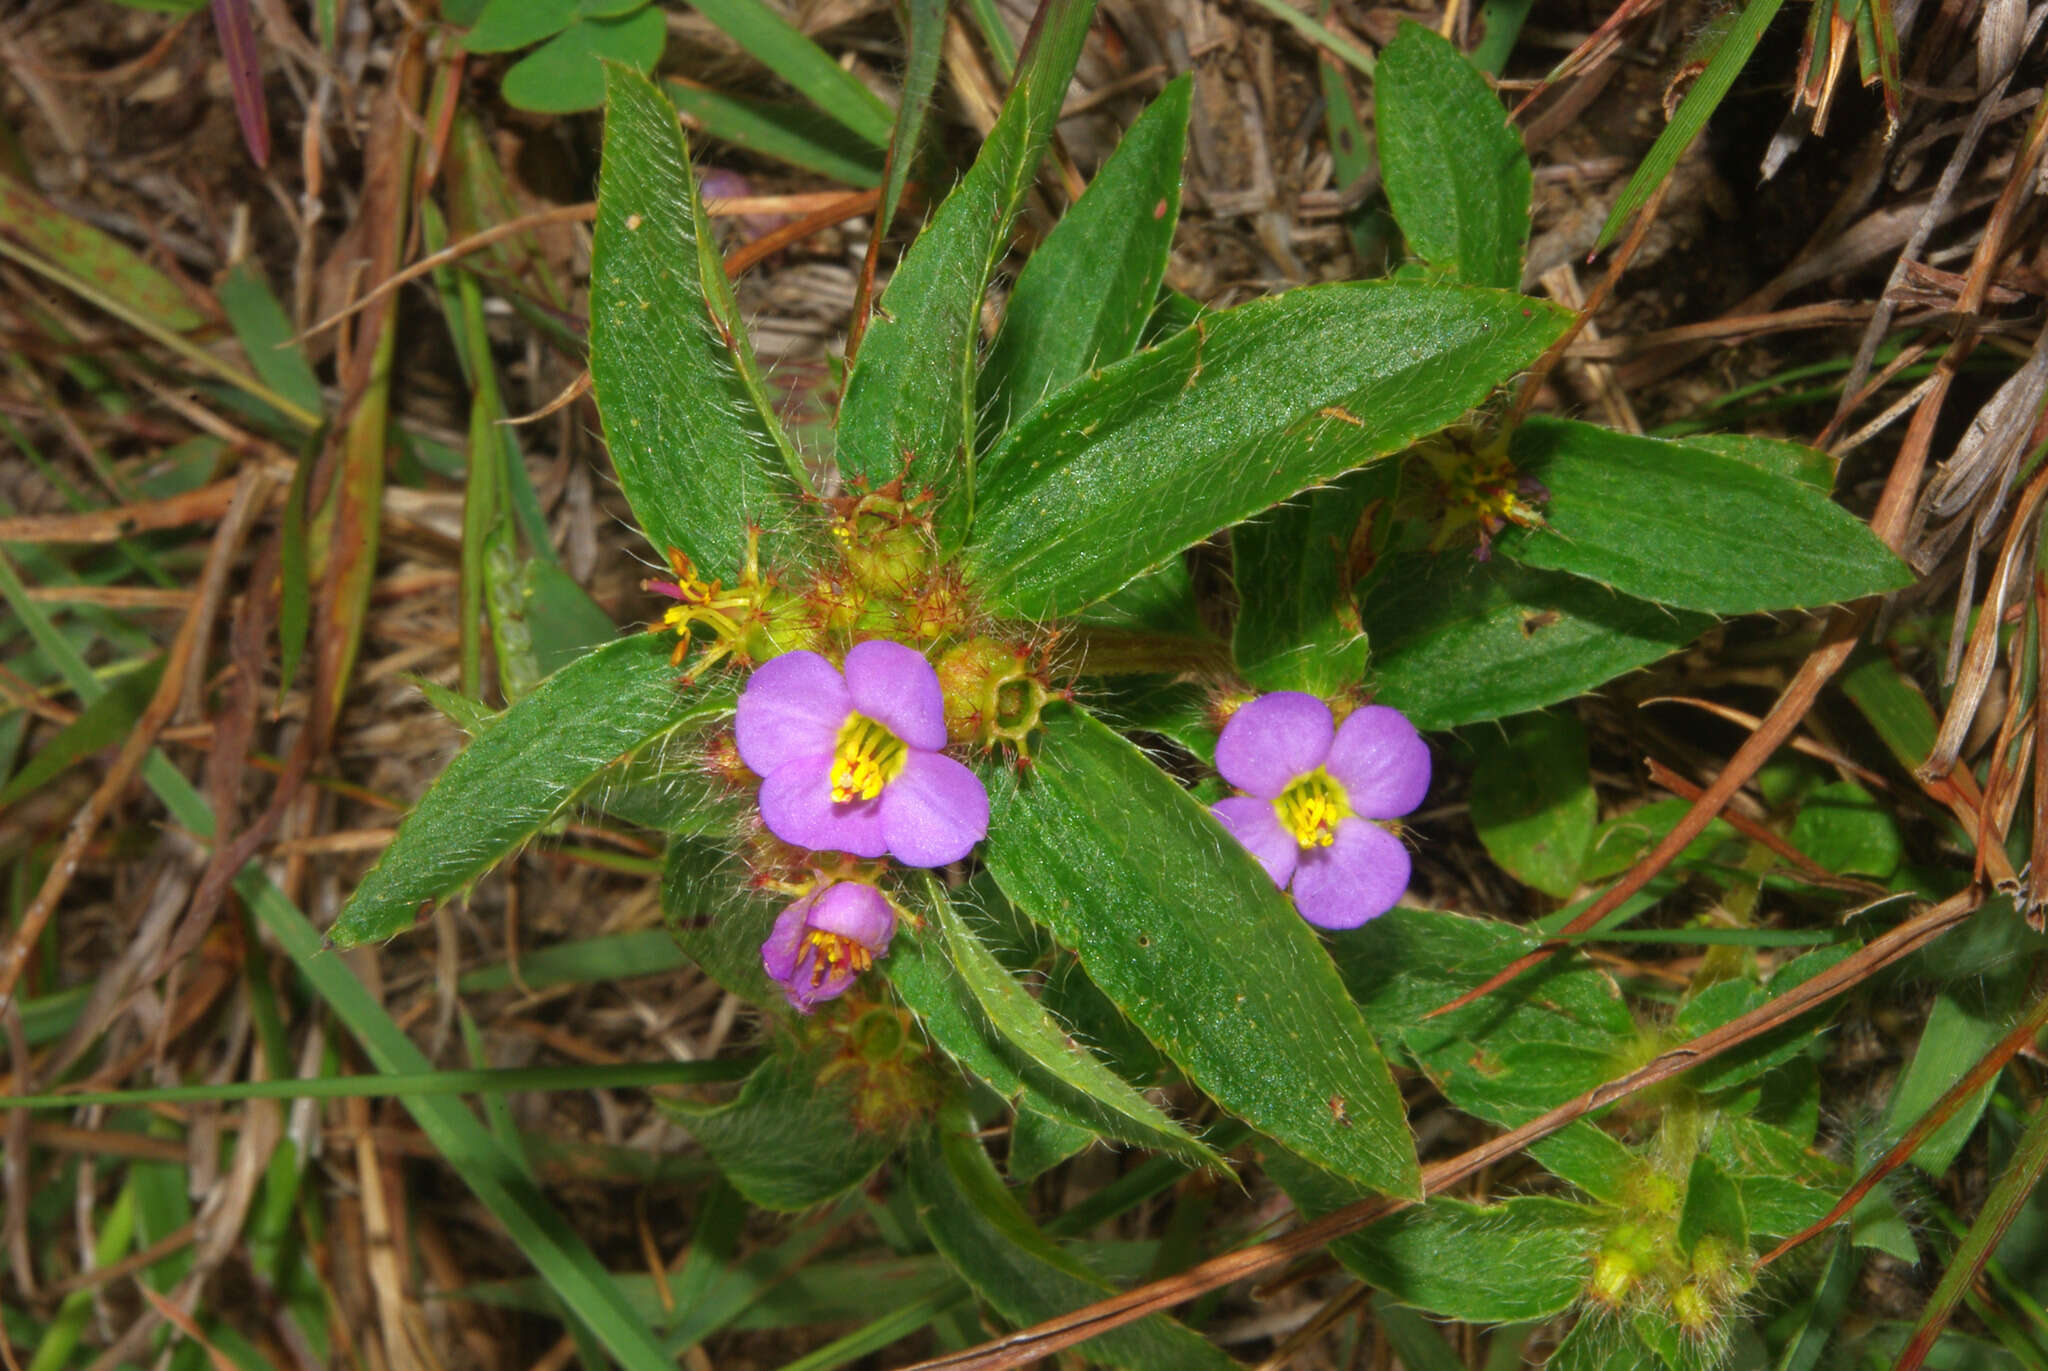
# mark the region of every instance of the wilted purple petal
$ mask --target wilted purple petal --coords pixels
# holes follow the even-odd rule
[[[1370,819],[1388,819],[1411,813],[1423,800],[1431,778],[1431,754],[1413,724],[1397,710],[1384,706],[1366,706],[1351,714],[1338,729],[1325,764],[1331,776],[1344,788],[1346,801],[1354,813]]]
[[[1281,824],[1270,800],[1253,797],[1236,797],[1217,802],[1210,808],[1223,825],[1258,861],[1278,886],[1285,888],[1296,869],[1301,852],[1297,841]]]
[[[1335,733],[1331,712],[1323,702],[1305,693],[1288,691],[1266,694],[1241,707],[1224,726],[1216,750],[1216,768],[1227,782],[1251,795],[1270,800],[1278,796],[1295,778],[1323,764]]]
[[[884,897],[874,887],[854,881],[841,881],[826,888],[807,917],[809,927],[836,934],[864,948],[872,955],[883,955],[895,930],[895,915]]]
[[[1353,929],[1388,911],[1408,887],[1412,861],[1400,840],[1367,820],[1352,818],[1341,821],[1332,844],[1304,851],[1290,886],[1299,912],[1311,924],[1328,929]]]
[[[787,984],[795,974],[810,912],[820,898],[817,892],[798,899],[788,906],[777,916],[769,937],[761,946],[764,969],[771,978]]]
[[[922,654],[902,644],[886,640],[870,640],[854,646],[845,658],[844,677],[855,710],[878,722],[909,747],[931,751],[943,748],[946,742],[943,697],[934,668]]]
[[[757,798],[763,821],[775,836],[792,845],[822,851],[840,851],[864,858],[882,857],[887,851],[879,800],[836,803],[832,800],[830,778],[833,757],[829,752],[788,761],[764,780]]]
[[[754,773],[766,777],[794,759],[833,751],[838,731],[852,707],[851,697],[839,671],[817,653],[798,649],[773,658],[752,672],[737,704],[735,725],[736,741],[741,758]]]
[[[859,971],[848,963],[819,967],[819,948],[807,939],[801,943],[793,973],[787,978],[780,978],[787,1002],[800,1012],[809,1015],[818,1003],[837,997],[850,987],[859,975]]]
[[[935,751],[911,750],[899,775],[886,786],[878,802],[889,853],[899,862],[914,867],[941,867],[962,858],[986,835],[990,814],[987,794],[979,778],[964,765]]]

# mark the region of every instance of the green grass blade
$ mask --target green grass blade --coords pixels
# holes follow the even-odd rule
[[[1780,7],[1783,0],[1749,0],[1725,38],[1616,201],[1594,247],[1603,250],[1671,172],[1688,147],[1696,139],[1750,57]]]
[[[300,1078],[149,1088],[132,1090],[0,1096],[0,1111],[268,1099],[380,1098],[404,1095],[420,1098],[464,1094],[498,1094],[515,1091],[572,1091],[707,1083],[743,1079],[758,1063],[753,1057],[700,1062],[654,1062],[599,1066],[559,1066]]]
[[[673,1371],[672,1363],[587,1246],[462,1102],[447,1096],[406,1095],[401,1100],[445,1160],[500,1223],[572,1315],[590,1326],[627,1371]],[[432,1064],[341,959],[334,957],[302,912],[252,863],[235,881],[236,892],[381,1072],[409,1077],[432,1076]],[[77,692],[90,701],[105,690],[84,661],[28,597],[8,558],[0,553],[0,592]],[[161,753],[153,748],[142,774],[178,824],[204,838],[214,832],[211,805]]]
[[[823,49],[760,0],[695,0],[693,8],[817,107],[877,148],[886,148],[891,140],[895,113],[856,76],[840,67]]]

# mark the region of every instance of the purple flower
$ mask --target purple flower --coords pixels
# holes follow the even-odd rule
[[[753,673],[737,705],[736,740],[741,759],[764,780],[758,799],[764,823],[778,838],[797,846],[875,859],[886,854],[907,866],[938,867],[963,858],[986,833],[990,807],[982,783],[968,768],[940,752],[947,739],[941,690],[934,669],[922,654],[897,642],[873,640],[858,644],[846,655],[843,673],[815,652],[797,650],[773,658]]]
[[[1353,929],[1389,910],[1407,888],[1411,860],[1401,841],[1374,822],[1407,814],[1420,804],[1430,782],[1430,753],[1413,725],[1399,711],[1379,705],[1357,709],[1337,728],[1325,703],[1301,692],[1275,692],[1242,706],[1225,725],[1216,748],[1216,765],[1225,780],[1246,794],[1215,803],[1212,811],[1283,889],[1291,889],[1297,908],[1309,923],[1328,929]]]
[[[885,954],[895,928],[895,913],[876,888],[856,882],[834,882],[800,898],[782,910],[761,950],[764,969],[783,988],[790,1005],[807,1015],[820,1002],[840,996],[877,957]]]

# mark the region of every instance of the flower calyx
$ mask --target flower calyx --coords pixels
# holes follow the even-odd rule
[[[747,559],[736,584],[728,589],[720,580],[704,580],[686,554],[671,546],[667,553],[674,580],[646,579],[641,588],[674,602],[648,631],[676,634],[671,662],[681,667],[694,642],[703,644],[682,680],[690,685],[706,670],[729,658],[748,664],[803,645],[811,636],[800,601],[779,589],[773,577],[761,574],[758,557],[758,529],[749,527]]]
[[[1062,696],[1032,670],[1030,651],[1018,645],[984,637],[966,640],[941,655],[936,667],[945,700],[945,721],[949,738],[957,744],[970,744],[987,750],[1005,744],[1027,757],[1029,737],[1039,728],[1044,705]]]
[[[1490,435],[1475,426],[1457,426],[1419,442],[1414,450],[1435,474],[1440,510],[1436,530],[1427,546],[1437,552],[1453,544],[1469,530],[1476,534],[1475,560],[1490,560],[1493,539],[1508,527],[1537,528],[1545,523],[1538,506],[1550,496],[1542,483],[1518,471],[1508,453],[1513,430],[1504,428]]]

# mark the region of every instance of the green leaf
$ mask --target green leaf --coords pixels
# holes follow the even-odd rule
[[[1420,1025],[1425,1015],[1541,944],[1540,932],[1519,925],[1440,910],[1399,906],[1359,929],[1334,935],[1331,946],[1341,975],[1375,1029],[1385,1035]],[[1527,1038],[1592,1045],[1617,1044],[1634,1035],[1634,1021],[1610,978],[1574,953],[1563,953],[1530,970],[1477,1003],[1431,1020],[1428,1032],[1451,1028],[1478,1037]]]
[[[612,19],[580,18],[508,70],[501,85],[505,101],[520,109],[550,113],[566,113],[595,108],[606,102],[607,89],[604,62],[616,62],[644,76],[659,59],[666,41],[666,23],[660,6],[652,5],[624,17]]]
[[[900,12],[906,52],[899,105],[888,141],[889,154],[881,202],[876,212],[874,233],[886,235],[892,227],[913,166],[918,162],[926,119],[930,111],[944,45],[948,0],[907,0]]]
[[[1749,980],[1737,978],[1712,984],[1694,995],[1677,1013],[1670,1028],[1676,1042],[1696,1037],[1753,1010],[1852,955],[1861,944],[1852,939],[1803,954],[1776,970],[1767,989]],[[1814,1035],[1830,1011],[1825,1007],[1813,1010],[1738,1045],[1688,1073],[1688,1084],[1701,1091],[1723,1090],[1753,1078],[1800,1055],[1810,1047]]]
[[[1677,1230],[1677,1241],[1682,1252],[1691,1257],[1702,1237],[1714,1236],[1726,1242],[1729,1255],[1747,1252],[1748,1230],[1740,1188],[1707,1154],[1694,1157],[1689,1174]]]
[[[1028,258],[1005,307],[1002,329],[982,368],[979,385],[983,437],[991,442],[1021,415],[1086,372],[1122,360],[1133,352],[1157,299],[1177,219],[1192,86],[1190,76],[1174,80],[1131,127],[1080,198]]]
[[[1339,477],[1331,486],[1313,491],[1233,530],[1231,544],[1239,606],[1232,639],[1232,655],[1239,674],[1259,690],[1296,690],[1330,698],[1359,684],[1370,656],[1353,592],[1354,564],[1377,555],[1392,521],[1387,516],[1399,482],[1399,464],[1386,461]]]
[[[1565,571],[1659,603],[1718,614],[1735,614],[1829,604],[1904,587],[1913,574],[1865,525],[1811,487],[1691,446],[1626,435],[1571,421],[1535,419],[1518,429],[1510,449],[1519,467],[1550,490],[1543,528],[1508,530],[1495,544],[1497,552],[1528,565]]]
[[[1374,80],[1379,155],[1387,200],[1411,247],[1427,262],[1451,270],[1468,283],[1514,289],[1520,286],[1524,246],[1529,232],[1533,174],[1519,137],[1486,79],[1448,40],[1410,21],[1381,52]]]
[[[65,213],[16,180],[0,174],[0,233],[80,278],[93,283],[112,298],[164,328],[183,334],[208,322],[185,291],[120,240],[77,217]]]
[[[786,1001],[763,967],[760,947],[770,934],[775,917],[789,900],[754,887],[728,842],[677,837],[670,841],[665,857],[661,895],[664,920],[677,945],[721,987],[757,1007],[782,1007]]]
[[[564,30],[578,17],[578,0],[489,0],[463,41],[463,50],[474,53],[489,53],[515,50],[529,46]]]
[[[1034,26],[1035,43],[978,158],[904,255],[879,303],[848,378],[840,413],[837,458],[842,476],[877,488],[903,475],[911,489],[930,487],[955,504],[951,522],[959,524],[973,504],[974,378],[983,295],[993,267],[1008,247],[1013,219],[1046,147],[1093,11],[1093,0],[1053,0]]]
[[[746,563],[750,522],[769,540],[788,534],[800,467],[762,386],[716,247],[701,230],[703,208],[672,107],[648,81],[614,66],[610,80],[591,279],[591,371],[605,437],[625,495],[654,549],[679,548],[705,579],[734,583]]]
[[[788,84],[814,106],[875,147],[887,147],[895,113],[854,74],[838,65],[820,46],[761,0],[693,0],[692,8]]]
[[[1948,986],[1936,996],[1911,1059],[1897,1081],[1885,1110],[1884,1135],[1889,1138],[1901,1137],[1944,1094],[1968,1073],[2009,1030],[2028,993],[2027,961],[2018,959],[1985,975]],[[1913,1164],[1938,1177],[1948,1170],[1975,1128],[1998,1084],[1994,1078],[1964,1099],[1950,1116],[1912,1153]]]
[[[680,1102],[664,1102],[665,1113],[694,1136],[737,1191],[756,1207],[782,1212],[799,1212],[834,1198],[862,1182],[895,1149],[898,1139],[885,1131],[855,1125],[851,1077],[821,1078],[826,1062],[816,1057],[786,1053],[769,1058],[750,1076],[736,1099],[724,1106],[708,1107]]]
[[[458,891],[536,834],[621,757],[694,721],[707,721],[731,711],[733,692],[729,682],[708,683],[691,694],[678,688],[665,644],[658,635],[641,634],[602,647],[559,671],[510,709],[451,762],[403,823],[389,848],[357,887],[330,934],[341,947],[388,938],[411,926],[420,905]]]
[[[217,285],[216,294],[255,375],[267,386],[309,413],[320,414],[325,404],[320,384],[302,350],[293,341],[297,330],[258,269],[247,258],[232,264]]]
[[[1534,570],[1497,557],[1485,564],[1455,553],[1399,558],[1364,598],[1360,611],[1373,649],[1373,683],[1377,702],[1400,708],[1425,732],[1512,715],[1566,700],[1676,651],[1704,631],[1712,620],[1625,596],[1571,576]]]
[[[1079,954],[1090,978],[1201,1088],[1225,1108],[1320,1166],[1382,1192],[1413,1195],[1420,1183],[1412,1142],[1386,1065],[1315,936],[1262,870],[1197,803],[1125,741],[1079,711],[1055,711],[1049,718],[1027,783],[1006,769],[987,773],[993,813],[984,859],[1009,898]]]
[[[730,95],[680,80],[669,80],[664,86],[674,104],[701,135],[786,163],[850,187],[869,188],[883,184],[882,156],[841,124],[808,106]]]
[[[1850,781],[1839,781],[1818,787],[1802,800],[1787,841],[1831,872],[1864,874],[1886,881],[1896,872],[1904,857],[1904,842],[1889,806],[1880,803],[1861,787]]]
[[[1501,738],[1479,739],[1470,799],[1473,823],[1487,852],[1500,866],[1521,881],[1558,898],[1568,897],[1579,884],[1579,873],[1591,849],[1598,815],[1585,730],[1569,710],[1520,715],[1503,722]]]
[[[1529,1155],[1550,1171],[1594,1197],[1612,1204],[1638,1203],[1637,1178],[1644,1168],[1640,1159],[1626,1145],[1590,1120],[1580,1119],[1528,1149]]]
[[[1586,578],[1665,605],[1723,615],[1827,605],[1913,584],[1913,573],[1858,518],[1810,487],[1716,453],[1564,420],[1537,418],[1519,429],[1511,447],[1516,463],[1551,492],[1540,529],[1508,529],[1494,547],[1517,562]]]
[[[1596,252],[1609,244],[1639,207],[1646,203],[1656,188],[1673,170],[1727,93],[1779,9],[1783,0],[1749,0],[1657,139],[1616,200],[1595,244]]]
[[[1407,1371],[1466,1371],[1466,1363],[1451,1342],[1450,1333],[1383,1292],[1372,1298],[1373,1321]]]
[[[988,455],[972,536],[965,553],[969,573],[996,610],[1026,619],[1071,612],[1108,595],[1174,553],[1307,487],[1396,450],[1453,421],[1532,359],[1561,332],[1566,316],[1554,308],[1495,291],[1455,286],[1363,282],[1307,287],[1206,316],[1186,332],[1074,384],[1025,419]]]
[[[160,656],[110,681],[104,693],[86,703],[76,717],[45,742],[29,761],[0,787],[0,810],[19,801],[89,755],[125,741],[156,691],[164,668],[164,660]]]
[[[1824,494],[1832,492],[1838,460],[1824,451],[1791,441],[1745,434],[1699,434],[1681,440],[1681,446],[1696,448],[1740,461],[1777,476],[1803,483]]]
[[[1085,1047],[1076,1042],[988,951],[943,892],[934,891],[926,903],[939,924],[950,960],[967,990],[1000,1037],[1069,1088],[1124,1121],[1116,1136],[1176,1154],[1196,1165],[1223,1166],[1222,1159],[1190,1135]]]
[[[555,562],[536,557],[526,559],[521,566],[516,591],[538,669],[545,677],[614,637],[618,630],[613,621],[567,571]]]
[[[529,47],[566,29],[578,15],[576,0],[489,0],[463,40],[463,51],[474,53],[507,53],[518,47]]]
[[[1611,1078],[1624,1069],[1640,1035],[1608,976],[1575,958],[1556,957],[1476,1003],[1429,1020],[1425,1015],[1537,945],[1541,935],[1513,925],[1444,912],[1399,907],[1362,928],[1333,938],[1339,969],[1370,1024],[1384,1036],[1394,1038],[1457,1107],[1491,1122],[1516,1125]]]
[[[1015,1105],[1020,1118],[1029,1113],[1041,1114],[1066,1134],[1083,1133],[1087,1140],[1106,1137],[1144,1146],[1170,1146],[1186,1156],[1188,1139],[1176,1130],[1164,1139],[1150,1126],[1143,1127],[1047,1070],[999,1032],[948,955],[941,937],[906,931],[899,933],[882,968],[904,1001],[917,1015],[926,1037],[963,1070]],[[1195,1165],[1210,1156],[1204,1149]]]
[[[1585,1293],[1591,1274],[1589,1255],[1599,1247],[1594,1211],[1583,1205],[1547,1197],[1521,1197],[1485,1206],[1440,1197],[1375,1222],[1368,1230],[1333,1242],[1329,1250],[1351,1273],[1406,1305],[1462,1322],[1491,1323],[1547,1318],[1568,1308]],[[1263,1150],[1261,1164],[1311,1221],[1367,1196],[1281,1151]]]
[[[1114,1288],[1042,1234],[1007,1191],[979,1142],[951,1129],[943,1131],[937,1145],[926,1144],[913,1152],[907,1172],[919,1219],[938,1251],[1005,1321],[1020,1327],[1077,1309],[1112,1293]],[[1133,1371],[1233,1371],[1237,1364],[1207,1341],[1164,1315],[1152,1315],[1082,1343],[1088,1362]]]
[[[1828,1256],[1821,1276],[1810,1284],[1792,1315],[1797,1323],[1782,1340],[1783,1349],[1775,1371],[1813,1371],[1846,1311],[1860,1263],[1845,1235],[1837,1234],[1826,1239]]]
[[[1012,1126],[1005,1169],[1013,1184],[1026,1184],[1082,1151],[1097,1138],[1093,1131],[1063,1121],[1025,1101],[1018,1101]]]

